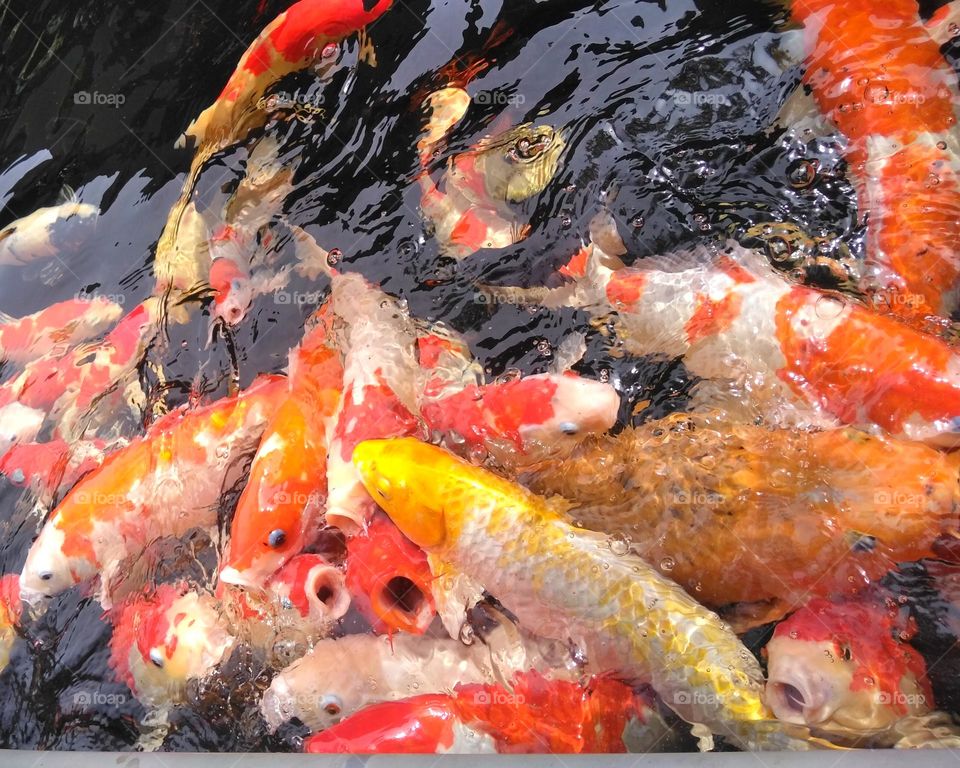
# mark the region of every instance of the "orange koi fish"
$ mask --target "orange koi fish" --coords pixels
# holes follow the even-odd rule
[[[122,315],[122,307],[113,301],[98,299],[73,299],[54,304],[42,310],[18,319],[0,317],[0,360],[22,365],[52,353],[65,353],[69,348],[98,336],[111,328]]]
[[[163,536],[181,536],[191,528],[216,526],[218,505],[225,489],[231,487],[240,477],[287,385],[284,377],[260,377],[245,393],[194,409],[184,406],[157,421],[144,436],[109,456],[100,468],[83,478],[56,507],[31,548],[21,576],[21,589],[26,600],[37,603],[96,575],[114,576],[126,557],[138,555],[153,540]],[[109,595],[103,594],[101,601],[109,605]]]
[[[935,704],[923,657],[907,643],[913,631],[912,625],[899,620],[896,609],[887,608],[882,601],[833,602],[816,598],[778,625],[764,652],[768,663],[767,702],[781,721],[808,725],[820,731],[851,737],[874,735],[889,729],[904,717],[922,715],[934,709]]]
[[[343,369],[335,351],[328,347],[326,329],[319,324],[290,355],[289,388],[266,430],[250,471],[250,477],[238,503],[231,527],[231,536],[220,577],[224,582],[249,587],[260,587],[292,557],[309,545],[321,526],[327,498],[327,425],[338,408],[343,381]]]
[[[431,593],[432,577],[426,555],[403,535],[389,519],[380,513],[370,521],[366,530],[350,538],[347,543],[346,583],[356,606],[372,624],[374,632],[406,631],[415,634],[424,634],[436,614]]]
[[[548,679],[535,672],[517,674],[510,689],[498,684],[478,684],[457,685],[452,694],[425,694],[398,701],[372,705],[330,728],[312,736],[304,743],[304,752],[365,754],[388,753],[472,753],[546,753],[561,754],[626,752],[625,731],[642,728],[654,715],[650,703],[627,685],[609,678],[595,677],[583,683]]]
[[[907,319],[933,315],[948,319],[960,301],[960,260],[956,247],[960,234],[960,148],[956,133],[956,107],[960,102],[957,74],[921,21],[916,0],[893,0],[879,4],[863,0],[841,3],[834,0],[795,0],[792,4],[793,18],[804,25],[807,57],[804,81],[824,115],[848,138],[846,156],[857,180],[860,212],[868,220],[866,290],[873,295],[876,303]]]

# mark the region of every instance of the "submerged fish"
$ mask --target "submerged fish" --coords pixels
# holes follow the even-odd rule
[[[11,651],[18,635],[17,630],[22,614],[22,604],[19,589],[19,576],[15,574],[6,574],[0,578],[0,674],[6,668],[9,663]]]
[[[96,298],[92,299],[74,299],[53,304],[42,310],[18,319],[0,317],[0,360],[22,365],[54,352],[65,353],[69,348],[98,336],[113,326],[122,314],[122,307],[113,301]]]
[[[84,477],[53,511],[30,550],[20,579],[23,598],[35,604],[87,579],[100,575],[104,585],[117,573],[126,557],[139,555],[152,540],[164,536],[180,536],[193,527],[215,527],[221,496],[239,479],[287,385],[284,377],[262,377],[238,396],[193,409],[183,407],[158,420],[145,435],[109,456],[97,470]],[[102,594],[101,600],[108,608],[109,594]]]
[[[537,670],[554,679],[571,679],[576,674],[560,665],[548,663],[536,641],[498,626],[485,641],[466,645],[461,641],[398,633],[393,636],[352,635],[320,641],[305,655],[275,677],[262,699],[261,711],[270,729],[275,730],[288,720],[296,718],[313,731],[323,730],[372,704],[385,701],[397,701],[417,694],[451,692],[455,686],[509,679],[517,672]]]
[[[960,521],[960,459],[928,447],[849,429],[805,431],[737,423],[721,412],[676,414],[613,437],[591,437],[559,462],[547,461],[519,473],[521,482],[538,494],[563,497],[572,507],[568,514],[579,526],[616,535],[627,546],[702,602],[715,609],[725,608],[740,627],[777,619],[812,595],[854,595],[900,563],[931,556],[938,536],[955,532]]]
[[[354,460],[371,495],[415,544],[480,581],[524,626],[561,641],[570,638],[584,650],[593,669],[615,671],[621,678],[649,682],[664,701],[688,722],[704,726],[746,748],[804,747],[806,743],[792,737],[772,716],[762,700],[762,674],[758,662],[720,619],[638,558],[622,551],[611,537],[573,528],[547,501],[483,469],[469,465],[440,448],[409,438],[363,442],[355,451]]]
[[[936,708],[923,657],[909,645],[910,627],[899,618],[897,608],[866,600],[833,602],[816,598],[778,625],[765,650],[768,668],[766,701],[782,721],[804,724],[816,730],[853,738],[873,735],[888,730],[904,717],[922,715]]]
[[[627,731],[640,729],[654,716],[650,703],[623,683],[605,677],[592,678],[583,683],[561,680],[549,680],[535,672],[516,674],[509,687],[480,683],[459,685],[449,694],[425,694],[398,701],[373,705],[305,741],[304,752],[362,754],[390,753],[467,754],[490,753],[612,753],[627,752]]]
[[[79,202],[73,193],[68,193],[70,198],[55,206],[42,208],[9,224],[0,230],[0,265],[11,266],[23,266],[39,260],[51,259],[64,252],[64,247],[87,237],[100,212],[97,207]]]
[[[420,180],[423,191],[421,206],[445,254],[454,258],[463,258],[482,248],[502,248],[523,240],[526,228],[509,205],[529,199],[542,192],[556,173],[560,155],[565,145],[560,133],[549,126],[536,126],[524,124],[497,136],[485,138],[473,148],[453,158],[439,185],[435,184],[427,173],[421,173]]]

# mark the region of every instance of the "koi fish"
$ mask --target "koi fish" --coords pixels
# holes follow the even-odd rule
[[[216,526],[218,505],[223,492],[238,480],[287,385],[284,377],[262,377],[243,393],[192,410],[183,406],[155,422],[146,435],[107,457],[100,468],[86,476],[71,490],[53,512],[31,548],[21,576],[21,590],[26,601],[37,604],[78,583],[103,573],[105,585],[126,557],[138,555],[153,540],[163,536],[181,536],[191,528]],[[103,594],[101,601],[109,608],[109,595]]]
[[[65,246],[74,245],[88,234],[100,213],[97,207],[82,203],[70,189],[65,191],[66,199],[58,205],[39,209],[30,214],[11,223],[0,230],[0,266],[24,266],[39,260],[51,259],[62,253]]]
[[[64,353],[71,347],[99,336],[113,326],[122,315],[122,307],[113,301],[97,299],[92,300],[75,299],[57,303],[37,312],[18,319],[0,317],[0,360],[22,365],[54,352]]]
[[[417,366],[415,351],[416,332],[404,306],[370,284],[359,274],[334,274],[329,302],[337,328],[330,338],[339,350],[344,361],[343,397],[334,418],[327,463],[327,523],[351,535],[363,529],[377,507],[367,493],[351,460],[355,446],[364,439],[410,435],[419,431],[415,385]]]
[[[50,355],[27,365],[21,373],[0,387],[0,407],[15,402],[24,408],[35,410],[56,425],[55,433],[67,439],[81,436],[86,429],[84,422],[99,401],[112,392],[122,392],[127,385],[140,387],[135,378],[136,371],[157,331],[158,305],[154,299],[148,299],[129,313],[101,341],[74,349],[62,357]],[[5,413],[0,419],[0,434],[6,431],[9,416]]]
[[[768,662],[767,702],[782,721],[807,725],[818,730],[853,737],[885,731],[905,717],[922,715],[934,709],[935,705],[923,657],[906,642],[913,630],[898,619],[896,607],[892,611],[881,602],[859,601],[832,602],[816,598],[778,625],[764,652]]]
[[[226,629],[217,600],[212,595],[194,591],[186,583],[157,585],[152,591],[130,598],[107,614],[113,622],[109,666],[143,704],[154,707],[183,700],[189,680],[206,678],[229,654],[236,644],[236,640]]]
[[[518,474],[521,483],[542,496],[561,496],[572,505],[567,515],[581,527],[613,535],[699,601],[734,620],[738,629],[778,619],[812,595],[855,595],[901,563],[932,556],[937,538],[958,528],[960,503],[959,459],[929,447],[847,429],[805,431],[736,423],[722,412],[674,415],[612,437],[590,437],[559,462],[544,462]]]
[[[157,280],[156,296],[188,294],[206,281],[201,261],[189,247],[197,238],[186,221],[197,180],[206,162],[218,152],[242,141],[253,131],[265,125],[271,113],[263,101],[267,91],[283,77],[306,68],[327,50],[376,20],[391,7],[393,0],[335,0],[300,0],[272,21],[246,50],[225,87],[214,103],[198,116],[185,131],[178,144],[183,146],[190,138],[196,151],[180,197],[171,210],[166,225],[157,245],[154,269]]]
[[[690,724],[700,724],[746,748],[803,748],[810,745],[774,720],[762,699],[763,677],[758,663],[727,625],[644,562],[620,548],[610,537],[572,527],[546,500],[483,469],[464,462],[443,449],[409,438],[361,442],[353,458],[371,495],[410,540],[445,562],[477,579],[518,618],[522,626],[535,627],[538,633],[558,640],[570,638],[585,652],[595,670],[611,670],[624,679],[648,682],[666,703]]]
[[[268,592],[280,602],[281,607],[295,611],[299,617],[312,626],[330,625],[345,615],[351,606],[351,596],[347,586],[344,573],[319,554],[301,554],[292,558],[274,574],[268,585]]]
[[[300,346],[291,352],[288,390],[266,429],[250,470],[249,480],[238,502],[231,526],[231,535],[220,576],[224,582],[249,587],[260,587],[292,557],[309,545],[321,526],[327,498],[327,425],[338,408],[344,373],[336,353],[326,345],[326,329],[321,324],[307,334]]]
[[[22,613],[22,604],[19,591],[19,574],[7,574],[0,578],[0,673],[8,666],[12,649],[17,637],[17,628],[20,622]]]
[[[644,726],[653,714],[650,703],[624,683],[598,676],[583,683],[548,679],[535,672],[516,674],[510,688],[488,684],[457,685],[452,694],[424,694],[399,701],[374,704],[330,728],[305,740],[303,752],[365,754],[388,753],[468,753],[550,753],[554,754],[626,752],[625,731]]]
[[[69,490],[82,477],[101,465],[106,455],[107,445],[104,441],[79,441],[68,443],[62,440],[54,440],[44,443],[22,443],[13,447],[5,454],[0,456],[0,473],[16,486],[32,489],[37,495],[37,500],[41,507],[46,508],[62,490]]]
[[[883,428],[894,437],[946,446],[957,444],[960,409],[960,357],[946,342],[852,301],[786,282],[761,255],[732,243],[718,255],[696,254],[697,264],[674,271],[624,266],[592,245],[589,260],[573,283],[550,293],[545,302],[586,306],[599,311],[616,310],[627,350],[637,353],[682,357],[689,371],[700,378],[736,382],[741,390],[752,394],[751,406],[775,422],[825,426],[840,424]]]
[[[582,378],[576,375],[541,374],[480,386],[471,384],[456,393],[421,403],[421,414],[428,428],[445,435],[454,435],[471,447],[510,455],[519,452],[529,459],[549,453],[563,453],[589,434],[606,432],[616,424],[620,403],[619,395],[611,385]]]
[[[893,0],[880,6],[864,0],[840,4],[829,0],[797,0],[792,3],[793,18],[805,27],[806,71],[803,80],[823,114],[847,139],[846,157],[855,174],[861,214],[868,220],[865,289],[873,295],[875,304],[907,319],[933,315],[948,319],[960,300],[960,263],[955,246],[960,234],[960,153],[956,135],[956,106],[960,101],[957,74],[923,24],[916,0]]]
[[[510,204],[521,202],[541,193],[555,175],[565,143],[560,133],[551,127],[523,124],[497,136],[484,138],[476,146],[452,159],[438,186],[425,171],[419,178],[423,193],[421,203],[422,210],[445,254],[453,258],[462,259],[483,248],[502,248],[525,239],[527,226],[520,223]]]
[[[402,699],[412,695],[449,692],[457,685],[511,679],[515,673],[534,669],[555,679],[575,679],[576,672],[556,663],[548,663],[540,646],[533,637],[518,635],[498,625],[485,641],[467,645],[459,640],[433,638],[402,633],[393,636],[353,635],[319,641],[307,654],[276,675],[262,699],[261,712],[272,732],[294,717],[313,731],[324,730],[372,704]]]
[[[375,632],[405,631],[415,634],[424,634],[436,614],[431,594],[432,576],[425,554],[401,534],[394,524],[384,516],[378,515],[369,522],[367,529],[349,538],[347,542],[347,559],[346,582],[356,606],[371,623]]]
[[[44,424],[46,417],[45,412],[39,409],[27,407],[17,402],[11,402],[6,405],[0,405],[0,458],[18,445],[30,443],[36,439]],[[0,391],[0,398],[2,398],[2,391]]]

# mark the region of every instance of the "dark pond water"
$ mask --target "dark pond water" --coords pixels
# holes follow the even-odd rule
[[[292,77],[289,88],[314,89],[327,112],[315,122],[272,123],[266,130],[281,138],[285,153],[302,157],[295,187],[283,210],[291,221],[307,228],[326,248],[340,248],[346,265],[407,300],[414,316],[444,321],[463,333],[492,376],[514,367],[529,373],[548,369],[552,349],[572,330],[590,330],[583,314],[478,303],[472,281],[541,285],[581,242],[606,190],[619,189],[613,208],[633,261],[719,237],[740,236],[755,223],[791,220],[809,232],[840,236],[856,256],[862,244],[853,191],[845,180],[838,138],[800,142],[771,129],[780,106],[799,81],[795,39],[782,4],[745,0],[618,2],[410,0],[370,30],[379,65],[357,67],[358,45],[351,41],[323,84],[308,72]],[[152,293],[152,253],[191,157],[173,144],[190,120],[215,98],[249,40],[287,4],[272,0],[121,0],[117,2],[11,0],[0,7],[0,201],[0,225],[56,201],[64,184],[104,211],[94,238],[71,256],[53,286],[14,268],[0,267],[0,310],[16,317],[82,292],[121,297],[128,308]],[[443,83],[437,74],[455,60],[481,52],[493,64],[470,88],[489,97],[475,100],[446,150],[450,155],[472,145],[503,114],[511,124],[531,119],[567,128],[569,139],[559,173],[544,193],[523,205],[533,229],[526,241],[502,251],[481,251],[453,269],[424,229],[416,183],[420,98]],[[35,749],[128,749],[136,742],[142,709],[105,667],[109,630],[98,605],[75,589],[56,599],[44,618],[26,627],[8,668],[0,677],[0,747]],[[251,706],[256,687],[240,658],[221,683],[230,694],[217,707],[176,710],[166,748],[216,750],[289,748],[286,732],[269,738]],[[601,335],[591,332],[581,371],[597,376],[605,368],[624,396],[623,422],[659,416],[683,406],[690,382],[681,363],[611,356]],[[278,302],[262,297],[234,337],[243,383],[262,371],[280,371],[313,305]],[[207,347],[207,312],[180,329],[160,356],[170,379],[183,383],[183,398],[199,371],[223,390],[230,372],[230,350],[221,338]],[[19,571],[35,531],[14,489],[0,483],[0,517],[9,522],[0,541],[0,572]],[[241,173],[240,150],[219,156],[203,174],[198,199],[212,203]],[[790,165],[800,157],[817,159],[824,172],[815,188],[800,192],[789,184]],[[76,692],[94,687],[125,702],[99,708],[74,706]],[[924,591],[923,573],[904,575],[896,587],[912,594]],[[923,651],[940,655],[946,639],[929,636]],[[650,405],[631,418],[641,400]]]

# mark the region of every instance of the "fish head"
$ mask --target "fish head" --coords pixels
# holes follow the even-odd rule
[[[768,662],[767,703],[779,719],[825,731],[860,734],[884,730],[905,716],[923,714],[934,706],[923,657],[902,638],[908,634],[883,605],[815,599],[780,623],[764,651]]]
[[[0,457],[16,445],[23,443],[32,442],[36,439],[44,423],[45,415],[43,411],[25,406],[17,402],[12,402],[0,408]]]
[[[560,156],[565,146],[565,142],[560,132],[547,125],[523,124],[504,133],[480,143],[476,149],[475,167],[482,176],[487,194],[496,201],[519,203],[541,193],[556,174]]]
[[[203,678],[225,658],[235,641],[228,633],[212,596],[190,590],[185,584],[160,584],[151,593],[130,599],[113,611],[114,628],[111,644],[110,666],[142,701],[153,703],[174,700],[183,694],[188,680]]]
[[[526,382],[530,385],[543,384],[542,399],[538,404],[543,410],[541,417],[521,424],[519,432],[525,450],[538,446],[548,449],[577,442],[590,435],[608,431],[616,424],[620,406],[620,398],[614,387],[608,384],[571,374],[546,374],[539,376],[527,377]]]
[[[46,523],[30,549],[19,582],[22,599],[35,608],[40,608],[46,600],[72,587],[84,579],[95,575],[96,569],[92,563],[69,557],[64,551],[65,545],[65,534],[51,519]]]
[[[322,623],[333,622],[345,615],[350,607],[351,599],[345,584],[343,573],[320,554],[302,554],[293,558],[270,579],[269,590],[279,598],[283,606],[296,611],[301,617]]]
[[[253,302],[254,294],[252,281],[249,274],[244,271],[230,258],[217,258],[211,265],[209,273],[209,281],[214,293],[214,303],[213,318],[221,320],[229,326],[234,326],[242,322]]]
[[[461,482],[464,468],[473,469],[444,450],[411,437],[364,441],[354,449],[353,461],[369,494],[388,515],[405,537],[428,552],[442,549],[446,543],[457,541],[457,519],[445,512],[445,507],[456,508],[460,501],[468,505],[468,500],[460,497],[478,490],[467,482]]]

